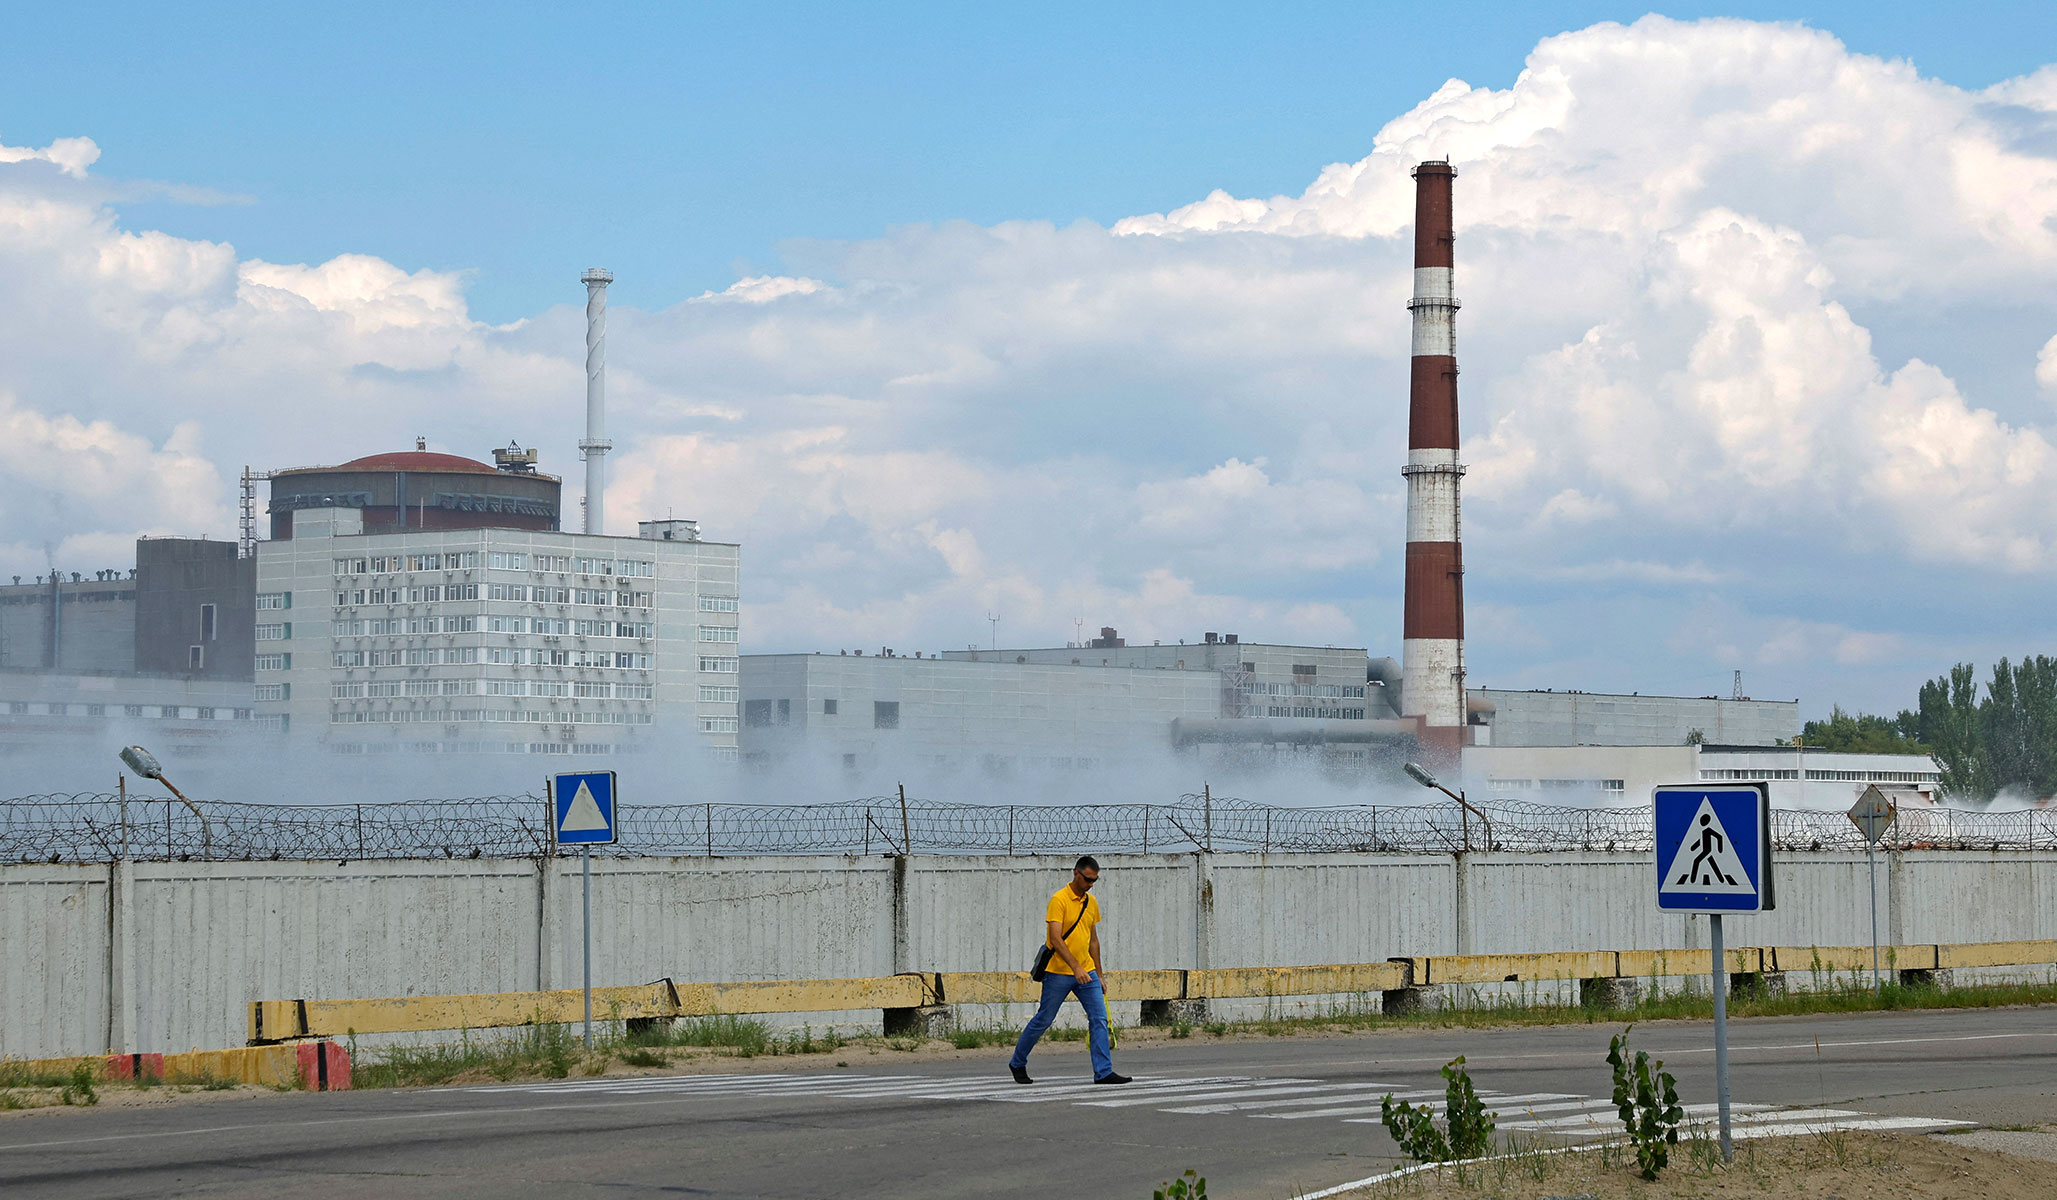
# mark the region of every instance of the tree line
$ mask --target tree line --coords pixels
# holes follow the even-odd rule
[[[1972,665],[1964,662],[1920,687],[1916,707],[1891,717],[1847,713],[1837,706],[1826,719],[1804,723],[1803,744],[1836,752],[1932,754],[1942,771],[1941,789],[1950,796],[1984,800],[2011,788],[2039,797],[2057,794],[2057,658],[2038,655],[2014,663],[2004,658],[1994,665],[1991,678],[1981,690]]]

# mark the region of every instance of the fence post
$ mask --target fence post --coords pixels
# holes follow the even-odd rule
[[[711,802],[704,806],[705,812],[706,856],[710,858],[714,857],[714,850],[712,820],[712,806]]]
[[[912,849],[911,834],[904,783],[898,785],[898,792],[902,824],[902,854],[910,854]]]
[[[1203,782],[1204,824],[1204,835],[1202,849],[1211,854],[1212,823],[1211,788],[1209,784]]]
[[[362,823],[362,804],[353,805],[355,815],[354,820],[357,857],[361,860],[364,856],[363,828]]]
[[[1271,807],[1267,805],[1265,810],[1264,827],[1263,851],[1268,854],[1270,848],[1272,811]]]
[[[1011,804],[1008,809],[1008,831],[1007,852],[1010,857],[1015,854],[1015,809]]]
[[[1149,828],[1150,806],[1146,803],[1143,807],[1142,853],[1147,854],[1149,850]]]

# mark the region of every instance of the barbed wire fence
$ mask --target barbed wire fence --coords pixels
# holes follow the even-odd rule
[[[624,806],[619,815],[619,841],[596,852],[616,857],[788,854],[889,855],[898,853],[984,855],[1195,852],[1445,854],[1462,851],[1549,852],[1650,852],[1653,838],[1650,810],[1554,807],[1512,802],[1307,808],[1258,804],[1201,792],[1161,804],[979,806],[887,795],[819,805],[703,804]],[[555,854],[544,797],[521,795],[306,807],[201,802],[204,819],[169,797],[101,793],[23,796],[0,802],[0,864],[136,861],[375,860],[438,858],[535,858]],[[2040,810],[1993,812],[1906,809],[1882,845],[1888,849],[2057,850],[2057,813]],[[1774,811],[1774,844],[1788,852],[1861,850],[1864,839],[1840,812]]]

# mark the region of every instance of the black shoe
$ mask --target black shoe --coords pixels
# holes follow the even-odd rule
[[[1111,1072],[1094,1080],[1094,1084],[1112,1085],[1127,1084],[1132,1082],[1132,1078],[1118,1073]]]
[[[1009,1068],[1015,1083],[1026,1085],[1034,1082],[1026,1071],[1025,1067],[1018,1067],[1010,1064]]]

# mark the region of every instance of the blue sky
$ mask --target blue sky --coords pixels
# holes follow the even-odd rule
[[[868,238],[905,222],[1114,219],[1169,208],[1218,187],[1238,196],[1296,192],[1319,165],[1358,158],[1374,130],[1452,77],[1505,88],[1539,38],[1606,20],[1631,21],[1649,9],[1615,4],[658,5],[177,5],[15,6],[8,19],[8,68],[0,73],[0,139],[22,146],[83,134],[101,145],[100,175],[172,182],[248,200],[228,207],[128,202],[129,221],[193,238],[232,242],[244,257],[309,263],[347,252],[373,254],[411,269],[466,270],[474,316],[501,323],[578,297],[577,268],[593,261],[616,269],[618,302],[658,307],[780,267],[787,240]],[[1669,5],[1665,14],[1802,21],[1832,31],[1855,52],[1912,60],[1922,72],[1973,89],[2034,69],[2057,40],[2057,5],[1983,4],[1975,21],[1953,6],[1903,4]]]
[[[1048,645],[1106,623],[1143,642],[1206,632],[1397,652],[1412,162],[1446,153],[1457,161],[1470,663],[1478,685],[1715,694],[1739,667],[1754,694],[1893,711],[1952,662],[2047,651],[2057,529],[2057,25],[2047,6],[1730,8],[1653,17],[1602,5],[1372,8],[1273,6],[534,9],[117,7],[12,12],[0,89],[0,574],[127,565],[137,533],[232,536],[237,471],[338,460],[413,443],[478,456],[517,437],[577,488],[583,267],[612,267],[610,514],[691,516],[745,549],[751,651],[982,645],[999,611],[1002,641]]]

